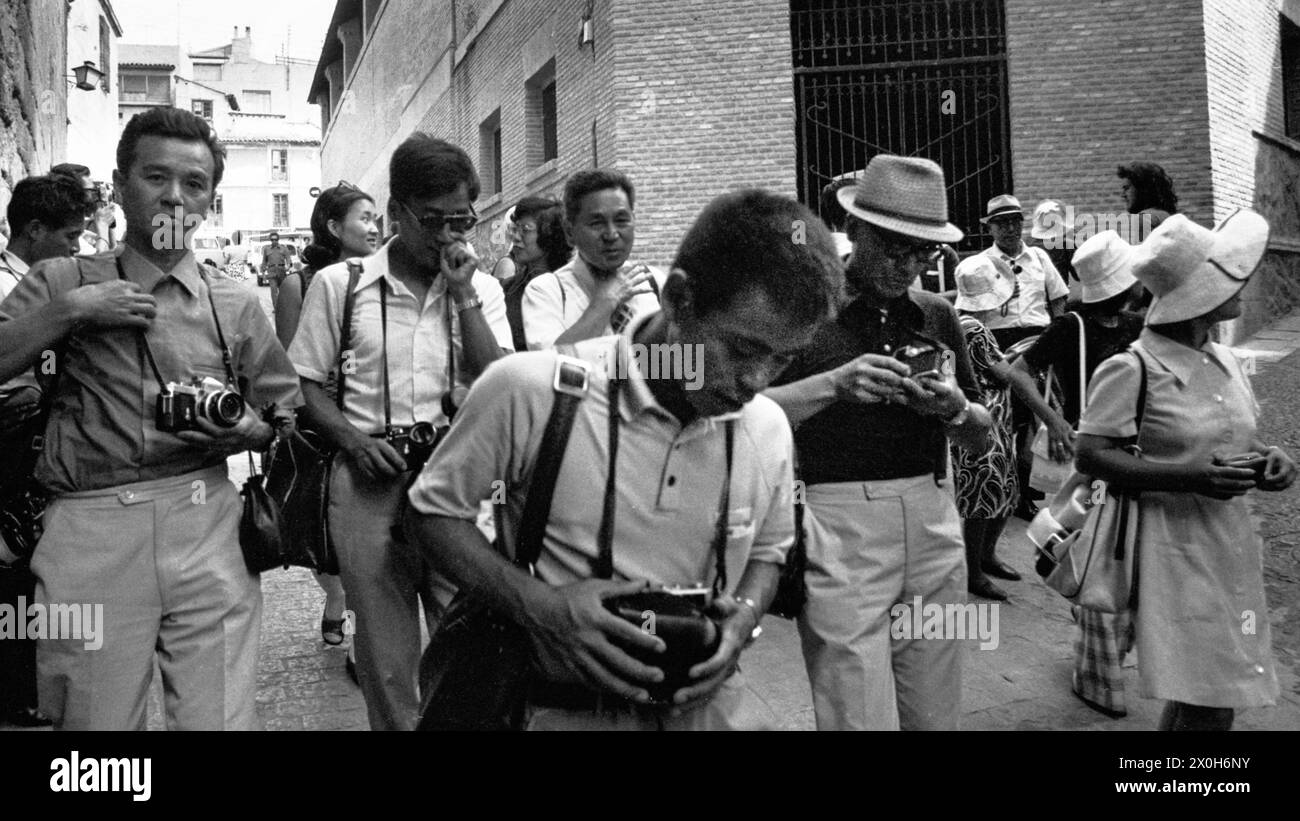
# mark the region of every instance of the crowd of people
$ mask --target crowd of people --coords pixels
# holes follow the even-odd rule
[[[1243,609],[1265,614],[1260,551],[1243,494],[1289,487],[1296,477],[1291,457],[1254,436],[1257,406],[1241,368],[1210,330],[1237,313],[1240,292],[1262,256],[1269,228],[1257,214],[1238,212],[1211,231],[1176,213],[1176,199],[1141,193],[1164,173],[1149,163],[1120,168],[1128,209],[1156,216],[1151,233],[1131,244],[1111,230],[1088,239],[1064,262],[1022,237],[1026,213],[1011,193],[992,198],[982,219],[993,244],[958,263],[943,168],[928,160],[879,154],[861,173],[831,182],[817,216],[790,196],[744,188],[715,197],[693,221],[666,270],[635,257],[635,183],[621,171],[596,168],[571,174],[559,200],[527,196],[509,212],[510,253],[487,273],[471,243],[480,177],[462,148],[417,131],[391,155],[384,238],[377,199],[344,181],[319,193],[300,272],[285,252],[262,255],[275,274],[273,325],[252,290],[156,239],[159,221],[203,218],[223,177],[225,150],[206,121],[180,109],[159,108],[135,116],[123,130],[113,182],[126,226],[120,246],[82,255],[78,244],[97,203],[73,174],[20,181],[8,209],[12,236],[0,266],[0,401],[40,392],[49,411],[33,476],[50,500],[33,556],[0,551],[2,595],[43,603],[102,602],[103,646],[63,637],[0,642],[4,719],[65,729],[142,729],[155,662],[162,673],[169,729],[253,729],[263,591],[239,551],[240,502],[225,460],[308,428],[334,449],[326,515],[340,574],[316,576],[326,596],[320,627],[326,645],[345,643],[372,729],[415,729],[434,656],[423,657],[422,627],[436,637],[455,595],[473,596],[523,630],[531,651],[524,729],[762,729],[778,722],[740,670],[797,540],[807,553],[799,631],[818,729],[959,729],[963,646],[958,636],[900,635],[890,625],[899,601],[944,605],[1009,597],[994,581],[1021,578],[995,551],[1010,515],[1035,513],[1023,456],[1036,419],[1047,428],[1050,457],[1142,492],[1140,602],[1130,614],[1078,612],[1074,692],[1108,714],[1124,713],[1122,660],[1136,637],[1142,694],[1167,700],[1165,729],[1229,728],[1235,710],[1277,698],[1266,616],[1252,634],[1236,629]],[[623,616],[613,603],[663,588],[702,604],[708,640],[667,690],[669,636]],[[165,416],[163,397],[206,377],[243,398],[233,418]],[[698,353],[699,372],[639,366],[645,349]],[[523,542],[541,546],[530,568],[511,562]],[[1045,369],[1059,373],[1060,398],[1040,387]],[[496,515],[493,542],[478,524],[487,503]],[[1070,277],[1081,283],[1074,311],[1066,313]],[[1125,449],[1139,435],[1143,459]]]

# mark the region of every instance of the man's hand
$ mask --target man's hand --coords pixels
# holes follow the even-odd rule
[[[358,432],[350,444],[344,447],[344,452],[361,473],[373,481],[377,481],[393,478],[406,470],[406,463],[402,456],[384,439],[366,436]]]
[[[86,325],[97,328],[109,328],[130,327],[147,329],[156,315],[156,299],[151,295],[142,293],[139,284],[119,279],[78,287],[57,298],[63,305],[75,325]]]
[[[1263,490],[1270,491],[1280,491],[1289,488],[1295,481],[1297,477],[1297,469],[1296,464],[1288,454],[1279,447],[1273,446],[1266,449],[1267,460],[1263,479],[1259,483],[1258,487]]]
[[[539,598],[528,608],[526,628],[531,639],[535,658],[548,679],[559,681],[581,681],[593,689],[608,692],[639,703],[649,703],[649,694],[644,686],[662,681],[663,670],[638,662],[622,648],[634,648],[658,654],[666,648],[663,641],[608,611],[603,604],[604,599],[645,591],[649,585],[645,582],[615,582],[603,580],[586,580],[559,587],[539,589]]]
[[[903,395],[901,403],[924,415],[946,420],[958,414],[966,405],[966,398],[958,386],[955,377],[948,377],[921,375],[916,380],[909,378],[902,381]]]
[[[688,673],[694,683],[677,691],[673,697],[675,714],[680,714],[700,706],[712,698],[715,692],[737,669],[739,657],[758,624],[758,614],[748,605],[739,602],[729,594],[716,598],[711,608],[713,615],[722,617],[720,624],[721,638],[718,649],[711,658],[692,667]]]
[[[479,259],[464,241],[454,241],[443,247],[441,259],[441,272],[446,279],[450,289],[456,291],[470,287],[473,275],[477,269]],[[452,298],[457,298],[454,292]]]
[[[625,264],[609,279],[597,279],[594,297],[602,299],[612,311],[629,299],[638,294],[653,292],[648,283],[654,277],[651,270],[645,263]]]
[[[901,396],[910,371],[906,365],[889,356],[869,353],[861,355],[830,372],[838,399],[865,403],[888,402]]]
[[[199,430],[179,431],[176,436],[185,441],[227,455],[235,454],[248,450],[261,450],[267,446],[273,437],[274,432],[270,425],[263,421],[258,413],[246,404],[243,416],[234,427],[221,427],[202,417],[195,418]]]

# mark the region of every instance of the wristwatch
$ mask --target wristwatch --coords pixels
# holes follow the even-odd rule
[[[483,303],[482,299],[477,296],[471,298],[462,302],[456,302],[455,306],[457,313],[459,313],[470,309],[482,307]]]
[[[963,396],[964,404],[962,408],[956,413],[944,421],[944,426],[954,427],[959,426],[965,422],[968,418],[971,406],[969,399]]]

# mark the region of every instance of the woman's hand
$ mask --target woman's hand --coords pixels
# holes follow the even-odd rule
[[[1061,463],[1069,462],[1074,458],[1075,450],[1074,442],[1076,434],[1073,428],[1059,417],[1048,425],[1049,447],[1049,454],[1054,461]]]
[[[1288,454],[1279,447],[1271,446],[1264,451],[1267,458],[1263,477],[1258,486],[1261,490],[1272,491],[1279,491],[1287,489],[1295,482],[1297,475],[1296,463]]]

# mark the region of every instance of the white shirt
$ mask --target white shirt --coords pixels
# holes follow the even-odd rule
[[[537,276],[526,286],[521,305],[524,328],[529,350],[539,350],[553,347],[557,338],[578,321],[590,304],[589,295],[580,283],[576,272],[580,270],[589,274],[589,268],[580,256],[575,255],[572,261],[553,272]],[[659,310],[659,301],[655,294],[646,292],[633,296],[625,304],[631,311],[631,317],[624,327],[630,327],[645,315]],[[651,266],[652,275],[661,291],[666,278],[665,273]],[[607,325],[602,335],[614,334],[614,329]]]
[[[390,273],[388,255],[391,242],[361,261],[363,272],[356,287],[351,342],[353,368],[346,376],[343,413],[350,423],[370,435],[384,432],[383,377],[383,343],[380,280],[387,282],[387,354],[391,403],[391,423],[404,426],[420,421],[446,424],[440,401],[448,388],[448,351],[454,343],[457,384],[468,387],[471,381],[465,370],[459,318],[447,294],[445,276],[435,277],[421,306],[409,289]],[[336,263],[318,271],[304,301],[299,327],[288,353],[300,377],[323,383],[339,362],[342,314],[349,271],[346,263]],[[501,285],[489,275],[476,270],[471,282],[483,304],[481,310],[500,348],[514,349]]]
[[[1068,296],[1070,291],[1044,250],[1027,246],[1022,243],[1020,253],[1012,258],[995,245],[980,253],[991,258],[1004,261],[1014,272],[1018,266],[1021,270],[1015,274],[1018,293],[1005,304],[1006,314],[998,310],[986,324],[990,330],[1026,327],[1046,327],[1052,319],[1047,307],[1050,301]],[[959,264],[954,273],[953,282],[973,265],[971,257]]]
[[[7,249],[0,252],[0,300],[4,299],[16,286],[29,269],[28,265],[13,253]]]

